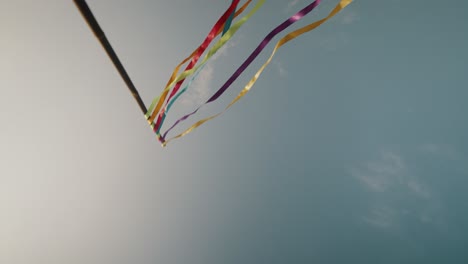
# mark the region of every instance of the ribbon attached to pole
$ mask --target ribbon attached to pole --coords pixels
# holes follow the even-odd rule
[[[197,66],[189,70],[187,70],[182,73],[176,78],[171,81],[166,87],[163,91],[162,94],[154,99],[153,102],[157,102],[162,95],[169,91],[170,87],[176,83],[195,73],[199,69],[206,63],[208,59],[209,59],[236,33],[243,24],[249,20],[251,16],[257,12],[260,7],[264,4],[266,0],[260,0],[251,11],[245,16],[233,25],[231,27],[219,41],[210,49],[205,57],[201,63]],[[154,129],[155,127],[152,122],[157,114],[157,111],[154,111],[152,117],[148,120]]]
[[[233,101],[221,112],[217,114],[204,119],[200,120],[195,123],[185,131],[172,138],[168,140],[163,142],[163,146],[167,145],[167,143],[173,140],[184,136],[188,134],[198,127],[206,122],[215,118],[221,115],[250,91],[252,87],[260,76],[263,71],[270,62],[279,48],[290,41],[316,28],[338,13],[340,11],[352,2],[352,0],[341,0],[335,8],[330,12],[328,16],[324,18],[299,29],[292,32],[288,34],[279,41],[277,43],[272,53],[267,61],[263,65],[249,82]],[[230,82],[229,81],[218,90],[204,105],[213,101],[217,99],[217,98],[228,88],[224,86]],[[163,140],[168,132],[173,128],[179,123],[195,113],[200,109],[203,105],[202,105],[193,112],[179,119],[169,130],[164,133]],[[306,15],[308,12],[304,14],[301,12],[308,7],[306,7],[295,15],[299,19]],[[242,65],[236,72],[233,76],[235,76],[242,67]]]
[[[192,57],[190,62],[186,69],[187,70],[191,69],[196,63],[205,50],[216,36],[216,34],[223,26],[236,8],[240,0],[233,0],[232,3],[222,16],[220,18],[211,30],[208,35],[203,42],[197,49],[195,53]],[[159,100],[156,107],[158,112],[163,103],[169,91],[165,90]],[[152,112],[156,100],[153,101],[149,108],[148,112]],[[182,79],[176,84],[180,86],[183,81]],[[153,122],[150,119],[149,122]]]
[[[166,85],[167,88],[171,82],[175,79],[180,68],[180,67],[194,57],[198,51],[198,48],[193,51],[191,55],[186,58],[178,65],[177,65],[172,74],[167,84]],[[152,103],[146,112],[145,116],[149,121],[151,124],[156,116],[150,116],[153,111],[157,113],[161,107],[162,106],[158,104],[158,105],[154,111],[157,102],[160,97],[157,97]],[[241,14],[248,6],[251,2],[253,0],[249,0],[234,14],[234,18],[235,18]],[[222,29],[220,28],[216,34],[216,36],[217,36],[222,33]],[[227,22],[223,30],[228,30],[227,26]]]

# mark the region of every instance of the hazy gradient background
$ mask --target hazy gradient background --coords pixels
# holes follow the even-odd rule
[[[468,138],[468,65],[467,2],[426,0],[356,1],[336,17],[319,28],[282,48],[249,95],[223,116],[162,149],[104,51],[71,1],[0,0],[0,264],[99,264],[320,263],[468,263]],[[147,104],[161,91],[174,67],[202,41],[230,0],[200,0],[134,1],[88,0],[90,6]],[[309,2],[269,0],[205,70],[194,86],[172,111],[165,128],[177,117],[191,110],[220,86],[270,30]],[[213,104],[181,127],[179,131],[200,118],[216,112],[236,95],[271,51],[273,44],[218,103]],[[313,14],[293,27],[297,28],[325,16],[339,0],[325,1]]]

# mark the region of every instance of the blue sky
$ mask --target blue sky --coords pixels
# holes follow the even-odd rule
[[[321,27],[281,48],[251,92],[225,114],[165,148],[161,148],[112,64],[71,1],[17,1],[0,1],[0,55],[0,121],[0,262],[17,264],[44,263],[339,263],[465,263],[468,226],[466,187],[468,183],[467,62],[466,3],[462,1],[356,1]],[[230,2],[213,0],[131,1],[89,0],[88,3],[147,104],[162,90],[174,67],[198,45]],[[268,1],[204,70],[192,88],[171,111],[165,127],[209,97],[224,82],[271,29],[310,2],[303,0]],[[216,113],[232,100],[271,52],[273,42],[222,98],[180,127],[178,132],[200,118]],[[337,2],[324,0],[317,10],[291,28],[295,29],[325,16]]]

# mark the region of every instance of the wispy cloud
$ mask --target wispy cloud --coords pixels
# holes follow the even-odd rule
[[[197,106],[207,100],[209,95],[212,90],[212,84],[214,76],[215,69],[214,64],[219,58],[228,56],[229,53],[228,50],[236,46],[238,42],[232,41],[227,43],[214,54],[193,82],[187,92],[187,96],[183,97],[181,101],[185,106],[192,106],[197,105]],[[188,78],[191,79],[191,76]]]
[[[364,222],[368,223],[374,226],[386,229],[393,227],[397,225],[397,213],[394,208],[389,207],[385,206],[379,206],[381,207],[376,207],[372,208],[368,216],[364,216],[363,218]]]
[[[287,75],[287,72],[285,68],[281,62],[277,61],[276,60],[275,64],[278,72],[281,77],[283,77]]]
[[[420,148],[421,151],[426,154],[445,157],[448,158],[454,158],[461,157],[461,154],[457,153],[453,147],[449,145],[445,144],[426,143],[428,144],[423,144]]]
[[[381,152],[378,159],[366,162],[357,167],[350,170],[350,174],[356,179],[368,190],[372,193],[373,198],[370,204],[369,212],[361,217],[363,221],[376,227],[385,229],[398,227],[401,218],[408,214],[408,210],[412,213],[418,215],[418,219],[427,223],[432,217],[427,211],[420,208],[407,208],[405,204],[398,204],[397,197],[405,196],[409,199],[416,199],[419,203],[423,203],[425,207],[429,206],[432,196],[430,190],[417,176],[412,174],[403,157],[395,152],[386,150]]]
[[[202,103],[208,97],[211,90],[211,84],[213,80],[214,74],[214,68],[212,64],[208,63],[199,74],[192,84],[190,88],[187,93],[187,95],[182,102],[183,104],[188,105],[198,105]]]
[[[284,8],[284,12],[286,12],[286,13],[291,11],[292,9],[298,5],[301,0],[291,0],[293,1],[289,1],[286,7]]]
[[[229,50],[234,47],[238,45],[238,42],[232,40],[228,42],[222,47],[217,51],[217,53],[212,56],[211,61],[216,61],[218,58],[227,56],[229,54],[228,51]]]
[[[401,157],[392,152],[385,151],[381,155],[380,160],[367,162],[362,168],[356,169],[351,169],[351,174],[360,181],[372,191],[377,192],[383,192],[397,183],[400,182],[405,169],[405,165]]]
[[[407,181],[407,186],[411,193],[412,193],[418,197],[425,199],[429,199],[431,196],[431,195],[427,187],[420,182],[414,179],[411,179]]]
[[[288,8],[291,8],[297,5],[300,1],[301,0],[293,0],[288,3]]]
[[[384,192],[396,189],[402,189],[413,194],[420,198],[426,199],[430,198],[430,193],[427,187],[423,183],[419,181],[417,177],[409,172],[406,163],[400,155],[390,151],[383,151],[380,156],[379,160],[367,162],[359,168],[355,168],[351,170],[351,174],[363,184],[371,191],[376,192]]]
[[[348,25],[354,23],[354,22],[359,20],[359,17],[357,13],[353,11],[347,10],[348,11],[343,13],[345,14],[342,14],[341,19],[342,24]]]

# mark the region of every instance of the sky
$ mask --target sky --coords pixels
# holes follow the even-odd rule
[[[317,29],[282,47],[249,94],[222,116],[162,148],[106,54],[71,1],[0,0],[0,249],[0,263],[19,264],[113,264],[304,263],[466,263],[468,236],[468,125],[467,26],[466,1],[404,0],[381,1],[356,0],[335,17]],[[199,45],[230,1],[210,0],[132,1],[88,0],[89,5],[147,105],[160,93],[176,65]],[[165,124],[165,130],[180,116],[190,112],[219,88],[269,31],[310,2],[305,0],[273,1],[267,2],[204,69],[191,88],[172,109]],[[199,119],[218,112],[231,101],[268,57],[279,35],[223,96],[176,129],[178,133]],[[338,1],[324,0],[316,10],[287,30],[293,30],[326,16]]]

